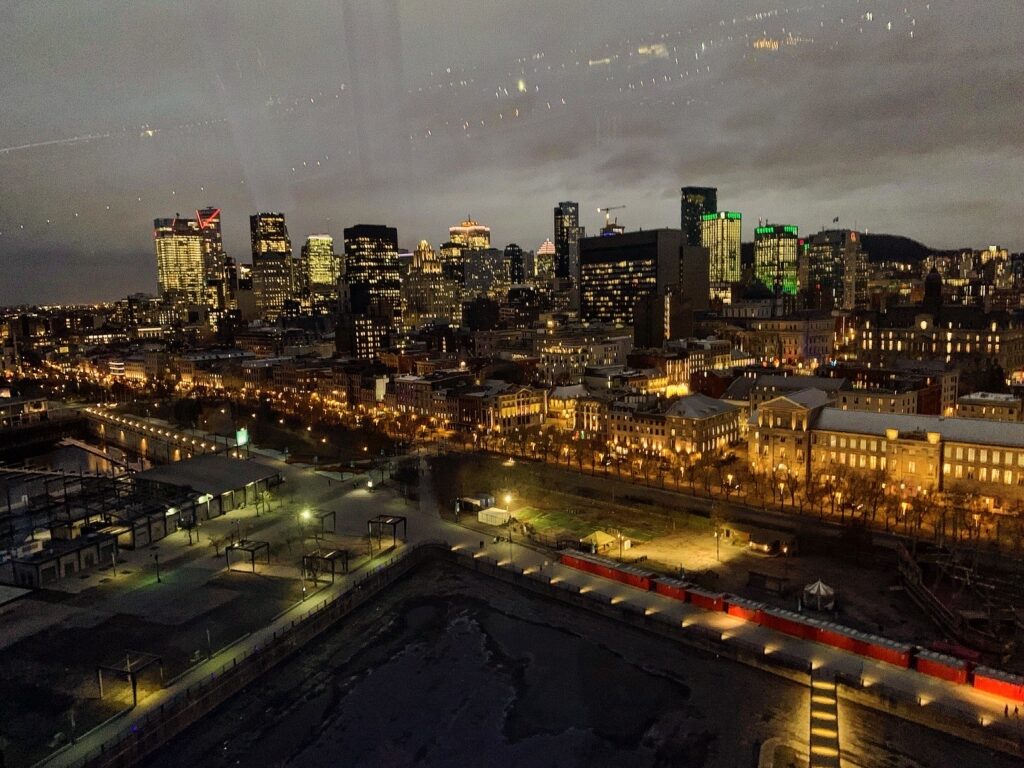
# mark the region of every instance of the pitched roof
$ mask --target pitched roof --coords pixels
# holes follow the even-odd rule
[[[764,375],[757,378],[756,387],[760,389],[774,389],[787,391],[807,389],[812,387],[824,391],[837,391],[846,387],[846,378],[836,378],[816,376],[800,376]]]
[[[701,394],[693,394],[679,399],[672,403],[666,410],[666,415],[692,419],[701,419],[732,411],[738,411],[735,405]]]
[[[884,436],[887,429],[898,429],[901,433],[924,432],[940,433],[944,441],[994,445],[1024,448],[1024,422],[1007,422],[979,419],[953,418],[913,414],[890,414],[850,411],[827,407],[820,412],[815,424],[816,429],[833,431]]]

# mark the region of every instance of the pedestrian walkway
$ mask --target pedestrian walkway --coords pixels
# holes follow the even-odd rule
[[[837,768],[841,765],[840,758],[837,686],[834,679],[824,675],[812,673],[809,719],[810,768]]]

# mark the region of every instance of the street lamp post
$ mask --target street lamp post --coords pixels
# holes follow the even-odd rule
[[[720,547],[721,535],[720,531],[716,528],[714,535],[716,543],[716,560],[721,563],[720,552]]]
[[[159,565],[159,553],[154,553],[153,556],[155,564],[156,575],[156,579],[158,583],[162,582]]]

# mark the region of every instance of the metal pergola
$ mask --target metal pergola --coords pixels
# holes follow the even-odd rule
[[[133,708],[138,702],[138,677],[140,673],[154,665],[158,666],[161,684],[163,684],[163,674],[162,658],[152,653],[132,651],[125,651],[124,659],[115,663],[97,665],[97,676],[100,698],[104,697],[103,671],[126,677],[132,687]]]
[[[350,555],[347,550],[337,550],[323,551],[319,550],[308,554],[304,554],[302,559],[303,565],[303,578],[308,578],[317,585],[323,575],[326,582],[326,576],[329,572],[330,578],[329,583],[334,584],[338,563],[341,562],[341,573],[345,574],[349,573],[349,561]]]
[[[368,535],[370,539],[372,549],[372,541],[375,536],[377,540],[378,549],[381,549],[381,541],[384,528],[390,528],[392,537],[392,546],[397,546],[397,529],[400,524],[403,530],[402,539],[407,541],[407,520],[405,516],[382,515],[378,515],[368,520]]]
[[[266,564],[270,565],[270,547],[269,542],[256,540],[243,540],[225,547],[225,551],[226,565],[228,570],[235,570],[232,568],[231,553],[235,551],[240,551],[248,554],[252,572],[256,572],[255,564],[257,555],[262,552],[266,559]]]

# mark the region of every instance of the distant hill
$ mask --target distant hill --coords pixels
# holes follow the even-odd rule
[[[870,262],[874,263],[890,261],[917,263],[937,251],[912,239],[903,236],[883,234],[863,234],[862,239],[862,247],[868,252]]]

